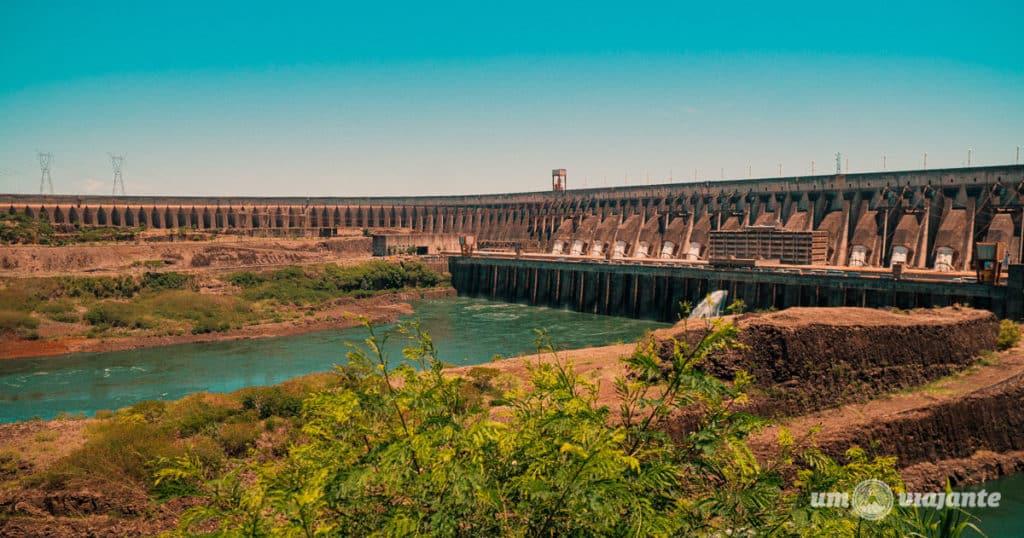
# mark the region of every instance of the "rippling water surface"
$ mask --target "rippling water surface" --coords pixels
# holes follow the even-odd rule
[[[51,418],[61,412],[90,414],[101,409],[116,409],[145,399],[175,399],[196,391],[232,391],[246,386],[275,384],[296,376],[329,370],[333,364],[344,363],[345,341],[360,341],[367,335],[362,327],[264,339],[178,345],[138,350],[101,353],[83,353],[51,357],[0,361],[0,423],[35,418]],[[577,313],[569,311],[465,298],[448,298],[414,302],[415,313],[402,319],[419,318],[436,343],[441,359],[458,365],[488,362],[496,353],[507,357],[534,352],[534,328],[547,328],[557,343],[569,349],[634,340],[647,329],[666,325],[653,322]],[[390,344],[393,358],[400,357],[398,342]]]

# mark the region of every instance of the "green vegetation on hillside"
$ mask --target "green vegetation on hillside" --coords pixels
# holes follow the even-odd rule
[[[24,213],[16,213],[0,215],[0,244],[24,244],[61,245],[96,242],[133,241],[144,228],[83,227],[66,225],[58,225],[59,229],[46,219],[32,217]]]
[[[374,261],[354,266],[340,266],[332,264],[304,267],[295,267],[260,273],[245,271],[228,275],[227,280],[243,289],[242,297],[255,301],[272,299],[282,303],[300,305],[315,303],[338,295],[355,294],[364,295],[377,291],[393,291],[408,287],[434,287],[442,282],[442,276],[417,261],[405,261],[398,263]]]
[[[22,213],[0,215],[0,244],[40,244],[48,244],[52,239],[55,230],[49,221],[34,218]]]

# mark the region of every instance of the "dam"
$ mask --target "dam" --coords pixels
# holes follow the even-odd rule
[[[680,302],[696,305],[714,290],[728,291],[728,302],[740,298],[748,309],[766,310],[794,307],[892,307],[904,309],[950,306],[958,304],[991,311],[1003,318],[1024,319],[1024,266],[1012,265],[1007,285],[1001,286],[945,280],[893,280],[884,273],[871,274],[836,271],[755,270],[742,268],[709,269],[704,267],[664,263],[607,263],[534,256],[517,257],[483,256],[449,258],[453,286],[463,296],[562,308],[583,312],[676,323],[681,313]]]
[[[175,230],[183,228],[214,233],[261,235],[328,235],[338,228],[403,228],[417,232],[473,234],[483,243],[519,242],[532,251],[590,257],[643,258],[706,260],[710,254],[710,233],[772,224],[785,230],[827,234],[824,262],[837,267],[887,267],[896,262],[911,268],[951,271],[970,270],[974,242],[1006,242],[1010,264],[1022,260],[1024,164],[982,167],[710,181],[638,186],[481,195],[398,197],[190,197],[150,196],[0,195],[0,212],[21,213],[47,220],[59,228],[119,227]]]

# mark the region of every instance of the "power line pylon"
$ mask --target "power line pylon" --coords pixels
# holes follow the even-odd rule
[[[40,164],[41,173],[40,188],[40,194],[44,194],[44,188],[48,185],[50,194],[54,194],[51,172],[51,166],[53,161],[53,157],[52,153],[37,152],[38,159]]]
[[[110,158],[113,170],[113,178],[114,180],[112,194],[115,195],[117,194],[118,185],[120,185],[121,195],[125,195],[125,186],[122,171],[125,159],[123,155],[108,154]]]

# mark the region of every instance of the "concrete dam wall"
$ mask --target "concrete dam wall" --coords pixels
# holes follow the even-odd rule
[[[680,302],[698,303],[714,290],[728,290],[728,302],[741,298],[748,309],[781,309],[798,306],[821,307],[852,306],[874,308],[890,306],[905,309],[961,304],[993,312],[1000,317],[1018,319],[1024,317],[1024,265],[1011,266],[1007,286],[995,286],[975,283],[899,280],[819,274],[798,274],[774,271],[762,272],[739,269],[707,269],[678,264],[622,264],[528,258],[453,257],[448,260],[452,283],[460,295],[568,309],[584,312],[674,322],[678,320]]]
[[[1024,165],[971,168],[701,182],[547,192],[454,196],[404,197],[327,197],[307,198],[0,195],[0,212],[28,214],[64,227],[136,227],[156,229],[185,228],[223,233],[268,234],[313,233],[318,230],[345,227],[368,228],[406,228],[425,233],[468,233],[486,241],[524,241],[544,252],[582,257],[708,259],[710,231],[739,229],[745,225],[778,225],[793,231],[821,230],[829,233],[828,264],[837,266],[880,267],[899,260],[909,267],[954,271],[969,269],[974,241],[1007,241],[1012,263],[1022,260]]]

